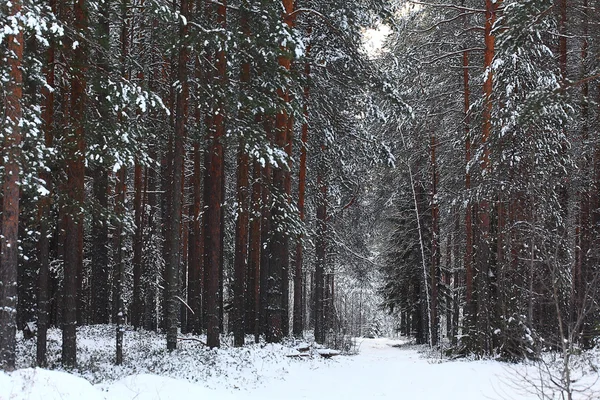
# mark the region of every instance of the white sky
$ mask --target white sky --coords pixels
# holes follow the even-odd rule
[[[380,55],[383,50],[383,43],[387,37],[391,32],[391,28],[386,25],[382,24],[376,29],[365,29],[363,35],[363,44],[367,53],[371,57],[376,57]]]

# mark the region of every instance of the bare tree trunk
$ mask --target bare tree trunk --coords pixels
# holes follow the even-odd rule
[[[286,176],[286,169],[279,163],[273,166],[273,178],[274,196],[273,219],[274,227],[271,248],[272,259],[269,273],[268,298],[269,310],[267,336],[267,342],[278,342],[288,332],[284,332],[284,320],[286,316],[284,309],[287,302],[283,300],[287,292],[283,286],[288,284],[286,276],[289,266],[289,247],[288,234],[285,230],[285,218],[287,197],[286,193],[289,176]],[[276,116],[275,139],[275,145],[282,150],[287,152],[290,117],[287,110],[281,110]],[[283,20],[291,28],[294,24],[293,18],[289,17],[294,8],[294,0],[283,0],[284,10]],[[291,67],[291,56],[286,54],[279,56],[279,66],[289,71]],[[289,88],[282,87],[278,89],[278,94],[285,102],[289,102]],[[285,53],[290,49],[284,49]]]
[[[210,119],[209,129],[207,138],[208,146],[206,158],[207,166],[205,180],[205,202],[206,206],[205,213],[206,217],[205,228],[205,237],[206,305],[207,343],[210,348],[220,346],[221,318],[222,306],[220,293],[222,268],[222,235],[223,231],[222,220],[222,209],[224,181],[223,171],[224,161],[224,154],[223,141],[225,133],[222,99],[219,99],[214,112]],[[221,49],[216,54],[216,82],[224,85],[226,76],[226,56],[225,51]],[[224,0],[217,7],[217,24],[224,28],[226,23],[227,5]],[[209,1],[207,8],[212,7]]]
[[[63,330],[62,361],[64,366],[74,367],[76,363],[76,333],[78,297],[82,258],[81,249],[83,230],[83,215],[81,210],[84,200],[84,177],[85,173],[84,156],[85,151],[84,122],[81,116],[85,115],[85,93],[86,89],[85,70],[87,66],[87,58],[85,46],[82,40],[73,58],[73,66],[74,72],[71,83],[71,108],[70,116],[73,129],[68,140],[69,152],[67,170],[67,193],[72,204],[66,218],[65,251],[63,292]],[[76,0],[74,7],[75,21],[74,25],[76,32],[83,35],[87,29],[87,12],[85,8],[85,0]]]
[[[491,260],[490,215],[490,202],[484,198],[478,204],[478,225],[480,229],[480,235],[478,249],[478,261],[476,271],[478,304],[477,333],[479,338],[478,351],[487,354],[491,353],[491,312],[489,278],[489,269]],[[492,64],[495,52],[495,37],[492,30],[495,23],[498,4],[491,0],[486,0],[486,6],[484,36],[485,41],[484,68],[487,72],[483,87],[484,99],[483,122],[481,144],[483,150],[481,163],[484,180],[488,179],[486,175],[490,172],[490,158],[489,142],[492,126],[492,95],[493,85]]]
[[[115,191],[116,196],[115,203],[115,210],[117,217],[114,246],[115,250],[114,295],[116,302],[114,305],[116,313],[116,354],[115,365],[121,365],[123,361],[123,340],[125,316],[125,311],[123,297],[123,285],[125,277],[125,267],[123,257],[123,241],[124,233],[125,200],[127,190],[126,183],[127,172],[125,167],[121,167],[117,174],[117,181]]]
[[[324,306],[326,250],[327,242],[326,243],[327,221],[327,186],[324,176],[324,167],[322,164],[318,171],[317,184],[319,191],[319,195],[317,209],[317,227],[316,250],[315,279],[315,301],[314,334],[316,342],[322,344],[325,342],[325,323]]]
[[[19,201],[20,197],[19,188],[20,169],[19,164],[21,152],[22,133],[20,127],[22,115],[23,78],[22,69],[24,40],[22,26],[18,26],[18,34],[8,36],[8,49],[11,54],[8,58],[8,66],[10,70],[10,78],[6,85],[6,94],[4,100],[4,107],[9,125],[3,148],[4,156],[4,175],[2,219],[2,231],[0,263],[0,369],[6,371],[14,371],[16,358],[16,316],[18,249]],[[11,3],[10,15],[15,16],[21,12],[22,2],[18,0]]]
[[[167,263],[167,302],[167,350],[174,350],[177,346],[177,337],[179,317],[179,278],[181,234],[182,198],[182,179],[184,156],[185,126],[188,102],[187,63],[189,58],[189,50],[187,44],[188,24],[182,22],[180,28],[180,42],[179,57],[177,65],[177,73],[181,88],[177,91],[176,120],[174,144],[173,166],[171,180],[172,203],[169,217],[170,235],[167,239],[170,251]],[[181,13],[185,18],[189,18],[189,0],[181,0]]]
[[[255,161],[253,167],[253,178],[251,204],[252,210],[252,216],[250,220],[249,237],[249,244],[247,286],[247,308],[246,321],[247,333],[253,333],[255,336],[255,341],[259,341],[260,329],[260,269],[261,247],[261,184],[260,180],[261,168],[259,163]]]
[[[142,258],[143,246],[144,214],[143,209],[144,205],[143,198],[143,168],[137,161],[134,170],[134,215],[135,227],[133,247],[133,296],[131,310],[131,320],[132,324],[136,329],[142,326],[142,314],[143,304],[141,283],[143,263]]]
[[[430,316],[431,334],[432,336],[430,341],[433,346],[437,345],[439,334],[438,296],[440,281],[440,255],[439,232],[439,207],[437,201],[437,193],[438,179],[436,155],[436,149],[437,145],[434,132],[431,136],[431,158],[432,180],[432,194],[431,205],[432,221],[431,264],[430,268],[431,290],[431,299]]]
[[[247,274],[249,207],[249,158],[246,146],[246,139],[241,134],[238,145],[237,170],[237,216],[235,238],[234,283],[233,314],[233,320],[234,346],[244,346],[245,326],[246,272]],[[247,90],[251,78],[250,61],[246,59],[242,65],[240,79],[242,86],[242,90]],[[251,37],[248,17],[248,3],[244,1],[242,11],[242,29],[246,37]],[[247,117],[248,109],[243,109],[239,118],[243,121]]]
[[[309,128],[308,124],[310,91],[310,83],[311,67],[309,62],[306,62],[304,74],[307,81],[304,91],[304,96],[303,113],[305,120],[302,125],[302,130],[300,156],[299,178],[298,189],[298,202],[299,218],[303,223],[305,219],[306,174],[307,170],[307,149]],[[302,337],[304,326],[303,293],[303,282],[302,278],[303,272],[303,234],[297,239],[295,261],[294,292],[293,334],[298,337]],[[306,51],[308,57],[310,53],[311,45],[309,44]],[[310,28],[308,34],[311,34]]]
[[[38,281],[38,308],[36,362],[38,366],[43,367],[47,366],[47,332],[49,325],[50,271],[50,211],[52,199],[53,187],[51,173],[43,172],[41,176],[49,193],[42,197],[39,204],[40,236],[38,247],[40,266]],[[50,41],[50,45],[47,54],[47,64],[44,69],[44,73],[47,85],[43,85],[42,92],[43,103],[42,114],[43,127],[45,138],[45,144],[49,149],[53,143],[54,113],[54,99],[55,71],[54,67],[56,47],[54,41]],[[56,14],[56,0],[50,0],[50,6],[52,10]]]
[[[466,300],[464,313],[463,336],[467,338],[468,343],[467,348],[473,345],[472,337],[474,324],[476,319],[476,312],[473,300],[473,279],[474,275],[473,270],[473,210],[470,201],[467,199],[465,214],[465,232],[466,236],[465,253],[465,274]],[[469,171],[472,158],[472,150],[470,120],[470,95],[469,52],[465,50],[462,55],[463,69],[464,122],[465,136],[465,154],[466,158],[465,181],[465,187],[468,197],[470,197],[471,181],[471,175]],[[467,25],[466,16],[463,24]]]
[[[188,287],[188,294],[189,304],[194,314],[188,319],[188,330],[196,334],[200,334],[202,330],[202,298],[203,276],[203,243],[201,233],[201,217],[200,217],[202,201],[201,180],[201,156],[200,145],[197,141],[194,145],[194,161],[193,174],[191,178],[193,191],[193,201],[190,208],[191,226],[189,237],[189,244],[188,267],[189,274]]]

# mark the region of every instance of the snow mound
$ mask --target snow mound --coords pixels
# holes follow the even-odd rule
[[[130,376],[109,385],[106,389],[106,395],[107,399],[122,400],[128,399],[143,400],[193,399],[208,399],[217,398],[221,400],[230,400],[227,392],[222,390],[218,391],[201,386],[184,380],[147,374],[140,375]]]
[[[87,380],[65,372],[29,368],[16,371],[12,373],[0,373],[0,400],[63,400],[68,399],[105,400],[105,396]]]

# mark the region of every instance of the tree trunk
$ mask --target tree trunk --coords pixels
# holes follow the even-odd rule
[[[171,187],[172,201],[169,219],[169,237],[167,237],[169,252],[166,269],[167,298],[166,302],[167,310],[167,350],[174,350],[177,346],[177,333],[179,318],[179,277],[181,237],[182,193],[182,179],[184,156],[185,126],[188,102],[187,64],[189,57],[189,50],[187,44],[188,24],[182,22],[180,28],[180,45],[177,69],[178,80],[181,87],[176,94],[176,114],[174,142],[173,165],[171,178]],[[189,0],[181,0],[181,13],[185,18],[189,18]]]
[[[324,175],[324,166],[322,161],[322,165],[318,168],[317,185],[319,192],[317,211],[317,232],[316,245],[315,284],[315,301],[314,334],[316,343],[324,344],[326,332],[325,333],[324,296],[326,254],[327,210],[327,186]],[[324,157],[324,153],[320,156]]]
[[[480,231],[478,250],[478,259],[476,275],[477,285],[478,306],[477,327],[479,338],[477,351],[488,355],[491,351],[490,333],[491,325],[491,312],[489,278],[489,271],[491,259],[490,214],[490,201],[484,198],[478,204],[478,224]],[[492,97],[493,81],[492,64],[495,52],[495,37],[492,30],[495,23],[498,4],[491,0],[486,0],[486,6],[484,36],[485,41],[484,68],[487,74],[483,87],[484,96],[483,123],[481,145],[483,150],[481,164],[484,181],[490,180],[487,175],[490,171],[490,157],[489,142],[492,126],[492,113],[493,101]]]
[[[116,365],[121,365],[123,361],[123,340],[125,316],[124,300],[123,299],[124,295],[123,291],[125,275],[125,263],[123,257],[123,240],[124,236],[125,200],[127,190],[126,181],[127,173],[125,167],[121,167],[117,174],[117,181],[115,191],[116,198],[115,201],[115,211],[117,217],[115,235],[115,261],[114,284],[115,296],[114,294],[115,303],[114,305],[116,313],[116,357],[115,361]]]
[[[17,34],[8,36],[8,50],[14,55],[8,57],[8,66],[10,70],[10,80],[5,82],[6,88],[4,103],[4,108],[8,125],[4,145],[4,173],[1,246],[0,267],[0,369],[6,371],[14,371],[16,358],[16,316],[18,249],[19,201],[20,169],[19,164],[21,152],[22,133],[20,127],[22,115],[23,78],[22,71],[24,39],[23,34],[23,27],[19,25]],[[12,1],[10,16],[16,16],[22,11],[22,1]]]
[[[223,229],[222,222],[222,211],[224,180],[223,172],[224,160],[224,149],[222,141],[225,135],[224,116],[222,99],[219,99],[213,114],[209,119],[207,138],[208,146],[206,157],[205,194],[205,210],[206,220],[204,224],[205,230],[205,257],[206,285],[205,289],[206,305],[207,339],[207,345],[212,348],[220,346],[221,318],[221,279],[223,255],[222,238]],[[226,55],[224,50],[219,50],[216,55],[216,66],[217,76],[215,81],[224,86],[226,75]],[[217,7],[217,24],[225,29],[227,8],[226,2],[222,1]],[[210,3],[206,7],[213,7]]]
[[[201,220],[200,218],[202,202],[201,179],[201,156],[200,145],[197,141],[194,145],[194,163],[192,179],[193,197],[193,201],[190,210],[191,226],[190,224],[189,243],[188,268],[189,277],[188,282],[188,294],[189,304],[192,309],[193,313],[188,320],[188,330],[198,335],[202,330],[202,299],[203,277],[203,243],[201,233]],[[197,115],[197,120],[199,119],[199,115]]]
[[[305,222],[306,173],[307,171],[307,150],[309,126],[308,125],[309,112],[310,86],[311,67],[309,62],[306,62],[304,74],[307,81],[304,90],[304,100],[303,109],[304,121],[302,125],[298,191],[298,208],[300,221]],[[294,290],[293,327],[293,334],[298,337],[302,337],[304,326],[303,297],[303,283],[302,279],[303,269],[303,234],[297,238],[295,261]],[[311,45],[309,44],[306,51],[308,57],[310,53]],[[311,34],[310,27],[307,35]]]
[[[432,217],[431,260],[430,275],[431,283],[431,305],[430,309],[431,331],[431,343],[433,346],[437,345],[439,336],[439,317],[438,310],[439,306],[438,295],[440,283],[440,255],[439,232],[439,207],[437,201],[437,193],[438,179],[436,153],[436,149],[437,145],[435,136],[432,132],[431,139],[431,158],[432,188],[431,209]]]
[[[245,310],[247,261],[248,251],[249,198],[249,158],[246,146],[246,139],[241,132],[238,145],[237,172],[237,216],[235,238],[234,281],[233,316],[232,320],[234,337],[234,346],[243,346],[245,331]],[[249,60],[245,60],[242,65],[240,79],[243,90],[247,90],[250,82],[251,65]],[[247,2],[243,2],[241,26],[245,36],[249,38],[251,36],[248,17]],[[242,121],[247,117],[248,109],[242,109],[240,117]]]
[[[131,308],[131,320],[133,327],[137,329],[142,326],[142,316],[143,304],[141,284],[143,263],[142,258],[143,246],[144,214],[143,209],[144,205],[143,198],[143,168],[137,161],[134,168],[134,213],[135,229],[133,241],[133,296]]]
[[[249,236],[247,296],[247,309],[246,324],[248,333],[254,333],[256,342],[258,342],[260,333],[260,285],[261,263],[261,194],[262,190],[261,183],[261,168],[259,163],[255,160],[253,170],[253,178],[251,203],[252,211],[252,217],[250,221]]]
[[[85,71],[87,67],[87,58],[85,45],[82,40],[73,58],[73,66],[74,72],[71,82],[71,110],[70,114],[72,129],[68,137],[67,191],[68,197],[72,203],[67,213],[66,218],[65,249],[63,295],[63,329],[62,362],[65,367],[74,367],[76,363],[76,343],[77,303],[81,273],[82,254],[83,216],[81,209],[84,202],[84,183],[85,167],[84,163],[85,143],[84,135],[85,123],[82,117],[85,113],[86,91]],[[75,22],[74,26],[76,32],[83,35],[87,29],[87,12],[85,8],[86,0],[77,0],[74,6]]]
[[[268,298],[269,310],[267,336],[267,342],[279,342],[285,333],[283,319],[287,316],[283,309],[287,303],[283,298],[287,292],[283,286],[288,284],[286,274],[289,269],[289,247],[288,234],[285,228],[286,223],[285,218],[287,206],[287,189],[289,178],[285,167],[278,163],[273,168],[274,205],[273,210],[273,239],[271,245],[272,260],[269,273]],[[275,139],[275,145],[287,153],[288,139],[290,132],[290,117],[287,110],[282,110],[276,116]],[[294,0],[283,0],[284,10],[283,20],[291,29],[294,25],[293,17],[288,16],[294,11]],[[291,55],[285,54],[278,59],[279,66],[289,71],[291,67]],[[289,88],[282,87],[278,89],[278,94],[285,102],[289,102]],[[290,49],[284,48],[284,54]]]
[[[45,367],[47,363],[47,331],[49,326],[50,276],[50,215],[53,187],[51,174],[45,171],[41,175],[48,193],[40,199],[39,207],[40,233],[38,248],[40,267],[38,279],[38,305],[36,363],[40,367]],[[46,147],[51,149],[53,142],[54,114],[55,58],[55,41],[50,41],[47,56],[47,63],[44,69],[44,73],[47,85],[42,86],[42,121]],[[50,7],[56,15],[56,0],[50,0]]]
[[[465,213],[465,232],[466,238],[464,262],[465,266],[465,273],[466,299],[464,314],[463,335],[467,340],[467,347],[469,351],[472,344],[472,340],[471,336],[473,327],[476,319],[476,311],[474,307],[473,296],[473,279],[474,275],[473,270],[473,209],[470,200],[471,181],[470,166],[472,159],[472,150],[470,120],[470,95],[469,52],[465,50],[462,55],[463,71],[464,122],[465,138],[465,155],[466,159],[465,180],[465,188],[467,195],[467,201]],[[465,28],[467,25],[466,16],[464,22]]]

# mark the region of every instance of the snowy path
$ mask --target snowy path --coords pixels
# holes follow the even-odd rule
[[[204,400],[298,400],[302,399],[321,400],[369,400],[373,399],[448,400],[502,400],[537,399],[529,385],[514,370],[522,372],[529,370],[524,365],[510,366],[495,361],[466,361],[438,362],[424,358],[411,347],[392,347],[403,342],[387,339],[364,339],[360,345],[360,354],[352,357],[340,356],[330,360],[316,359],[292,359],[284,356],[289,349],[280,347],[276,357],[266,347],[250,369],[244,369],[240,364],[228,363],[211,378],[193,383],[187,380],[155,375],[132,375],[112,383],[93,385],[84,379],[64,372],[38,369],[21,369],[10,375],[0,373],[0,400]],[[174,364],[181,377],[185,375],[185,364]],[[600,397],[581,396],[576,398],[588,399]],[[535,368],[528,371],[535,376]]]
[[[526,395],[521,388],[516,391],[512,389],[517,383],[511,370],[503,364],[491,361],[471,362],[466,361],[435,363],[422,358],[415,350],[392,347],[403,342],[386,339],[365,339],[361,344],[360,354],[356,356],[334,358],[331,362],[318,364],[294,361],[279,379],[270,379],[258,387],[248,390],[213,390],[179,380],[146,375],[131,377],[110,386],[107,393],[109,398],[145,400],[190,399],[248,400],[309,399],[342,399],[346,400],[387,399],[477,400],[488,399],[536,399],[534,395]]]

